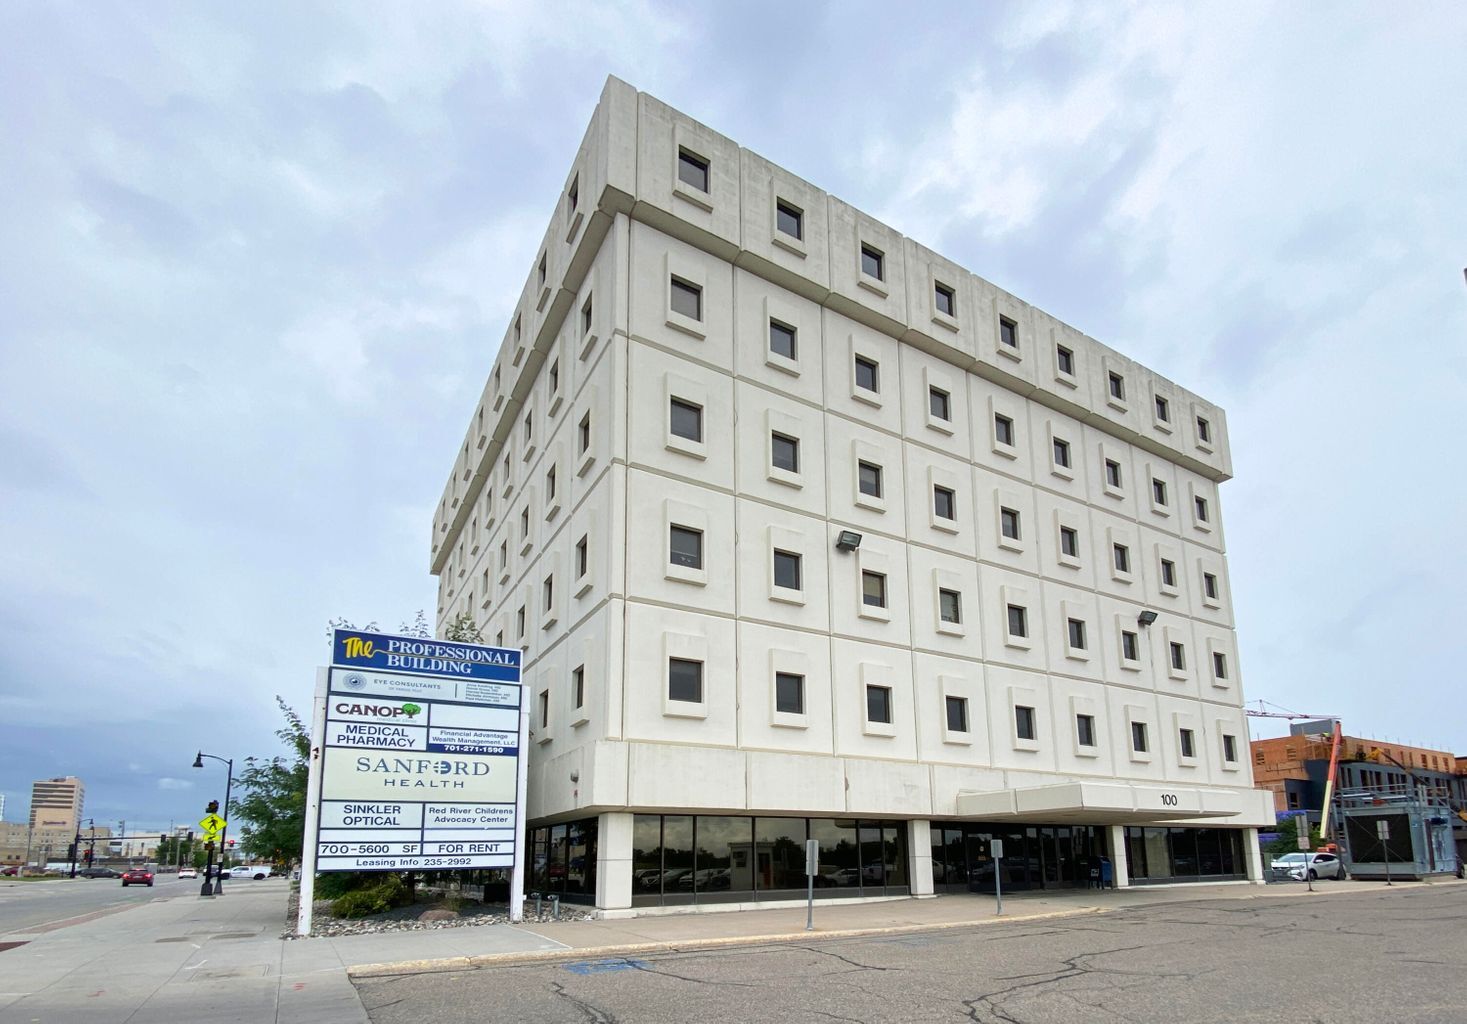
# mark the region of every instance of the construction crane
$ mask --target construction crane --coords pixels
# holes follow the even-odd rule
[[[1278,705],[1259,699],[1257,710],[1244,707],[1246,716],[1257,718],[1280,718],[1290,720],[1328,720],[1333,724],[1332,733],[1331,752],[1322,807],[1320,833],[1322,840],[1327,840],[1329,836],[1329,820],[1343,731],[1337,717],[1330,715],[1308,715],[1290,711]],[[1278,709],[1274,711],[1264,711],[1265,705]]]

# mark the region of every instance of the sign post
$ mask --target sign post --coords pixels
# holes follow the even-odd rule
[[[813,880],[818,871],[819,847],[819,841],[815,839],[807,839],[805,844],[807,884],[807,922],[805,931],[813,931]]]
[[[1391,887],[1392,883],[1390,876],[1389,853],[1388,841],[1390,837],[1390,829],[1388,820],[1381,818],[1376,820],[1376,829],[1377,835],[1382,844],[1383,860],[1385,865],[1386,885]]]
[[[526,781],[527,710],[521,695],[519,650],[338,629],[333,632],[332,666],[318,674],[300,909],[298,932],[308,934],[314,874],[327,871],[393,871],[504,868],[511,869],[511,920],[519,920],[522,907],[524,827],[522,813]]]
[[[1302,813],[1296,817],[1297,848],[1306,853],[1303,866],[1304,876],[1308,887],[1308,891],[1313,892],[1311,874],[1313,858],[1309,855],[1311,844],[1307,814]]]
[[[996,915],[1001,916],[1003,912],[1001,885],[1001,860],[1003,856],[1003,840],[995,839],[990,842],[990,850],[994,863],[996,902]]]

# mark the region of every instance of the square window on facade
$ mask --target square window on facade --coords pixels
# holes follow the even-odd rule
[[[936,387],[929,387],[929,412],[933,417],[946,421],[951,421],[951,402],[949,393]]]
[[[544,288],[547,282],[548,265],[547,260],[547,254],[542,253],[538,263],[537,275],[537,282],[539,287]],[[518,319],[516,325],[517,327],[516,336],[518,339]]]
[[[777,672],[775,679],[776,712],[786,714],[805,714],[804,687],[805,680],[803,675],[793,673]]]
[[[1213,652],[1213,673],[1215,678],[1220,679],[1227,679],[1226,655],[1222,652]]]
[[[1016,510],[1005,508],[1000,509],[1001,532],[1004,537],[1014,540],[1020,540],[1020,513]]]
[[[1237,741],[1235,736],[1228,734],[1223,734],[1222,739],[1223,757],[1225,762],[1235,763],[1237,760]]]
[[[1125,382],[1123,377],[1119,374],[1111,371],[1108,375],[1108,383],[1109,393],[1111,397],[1119,401],[1124,401],[1125,397]]]
[[[681,182],[705,193],[709,191],[709,161],[680,148],[678,166],[678,177]]]
[[[1169,422],[1170,417],[1169,412],[1169,403],[1167,399],[1158,395],[1155,399],[1155,410],[1156,418],[1163,422]]]
[[[1106,482],[1108,486],[1118,489],[1122,487],[1122,472],[1120,463],[1114,460],[1107,459],[1105,462],[1105,472]]]
[[[1209,422],[1205,417],[1198,416],[1196,420],[1197,430],[1199,440],[1205,443],[1211,443],[1211,431]]]
[[[584,535],[576,544],[576,556],[577,578],[584,577],[588,571],[588,536]]]
[[[792,360],[797,359],[797,332],[796,328],[776,320],[771,319],[769,323],[769,341],[770,351],[774,354]]]
[[[1069,376],[1074,376],[1074,356],[1071,350],[1063,346],[1057,346],[1056,353],[1056,360],[1059,373]]]
[[[938,312],[951,317],[956,317],[956,295],[953,289],[938,282],[935,286],[935,303]]]
[[[590,449],[591,443],[591,413],[588,411],[581,420],[578,427],[578,449],[579,453],[584,454]]]
[[[528,414],[523,422],[523,437],[526,442],[532,440],[533,426],[533,414]]]
[[[1209,517],[1208,502],[1204,497],[1196,496],[1194,499],[1194,506],[1196,518],[1200,522],[1207,522]]]
[[[868,685],[866,689],[867,705],[867,721],[874,723],[890,724],[892,720],[892,710],[891,687]]]
[[[953,490],[940,486],[934,486],[934,513],[937,517],[949,520],[956,520],[956,496]]]
[[[1113,545],[1113,556],[1114,566],[1117,571],[1129,574],[1130,570],[1129,550],[1127,546],[1118,543]]]
[[[1007,608],[1007,630],[1010,637],[1028,637],[1027,616],[1027,610],[1022,606],[1010,604]]]
[[[508,561],[508,542],[502,542],[499,554],[499,564],[501,569],[506,568]]]
[[[1179,730],[1179,744],[1180,756],[1187,758],[1195,758],[1195,739],[1193,730],[1184,728]]]
[[[954,696],[946,696],[945,701],[947,727],[950,732],[958,732],[965,733],[969,732],[968,713],[968,699]]]
[[[699,443],[703,442],[703,411],[701,406],[672,397],[670,401],[670,430],[673,435]]]
[[[860,493],[869,496],[878,498],[882,497],[882,467],[861,460],[858,464],[858,485]]]
[[[1073,558],[1079,558],[1078,533],[1076,529],[1069,527],[1061,527],[1059,532],[1060,540],[1060,550],[1062,555]]]
[[[1153,502],[1159,506],[1167,506],[1167,490],[1166,483],[1158,478],[1153,478],[1152,484],[1153,496]]]
[[[529,508],[527,507],[522,510],[520,518],[521,532],[521,537],[526,540],[529,536],[530,524]]]
[[[1077,650],[1086,650],[1086,625],[1083,620],[1071,618],[1067,620],[1068,643],[1070,648]]]
[[[574,707],[577,709],[584,707],[585,693],[585,670],[584,666],[578,666],[573,672],[573,691]]]
[[[1017,323],[1006,318],[1000,318],[1000,341],[1006,347],[1018,349]]]
[[[799,439],[775,432],[771,432],[771,463],[774,468],[792,473],[799,473]]]
[[[567,205],[569,213],[574,213],[578,205],[579,197],[579,178],[577,174],[573,179],[567,191]]]
[[[1035,709],[1031,706],[1015,705],[1015,731],[1018,739],[1033,741],[1037,739],[1037,717]]]
[[[776,204],[776,224],[777,230],[796,239],[803,239],[803,211],[784,200],[778,200]]]
[[[877,280],[884,280],[884,254],[873,247],[863,244],[861,248],[861,267],[862,273]]]
[[[669,700],[696,703],[703,703],[703,662],[687,659],[669,658],[668,694]]]
[[[703,531],[675,525],[670,527],[669,551],[670,564],[681,567],[695,569],[703,569]]]
[[[1128,661],[1139,661],[1139,640],[1136,632],[1122,631],[1122,659]]]
[[[1213,573],[1203,572],[1203,588],[1205,597],[1209,599],[1216,600],[1219,593],[1217,576]]]
[[[594,320],[593,305],[593,295],[588,295],[586,300],[581,309],[581,327],[583,337],[591,333]]]
[[[994,437],[996,442],[1002,445],[1013,447],[1015,443],[1015,430],[1013,420],[1009,417],[999,414],[995,414],[994,421]]]
[[[802,589],[802,555],[795,553],[776,549],[773,554],[774,586],[798,591]]]
[[[861,356],[855,356],[855,382],[857,387],[879,394],[879,363]]]
[[[1183,644],[1179,642],[1170,642],[1169,646],[1170,650],[1170,659],[1172,668],[1179,671],[1186,670],[1186,663],[1185,648]]]
[[[556,493],[557,477],[557,473],[556,468],[552,466],[546,473],[546,496],[547,500],[553,499]]]
[[[694,320],[702,321],[701,310],[702,291],[701,287],[673,276],[670,283],[671,306],[674,312]]]
[[[1095,720],[1093,715],[1077,714],[1076,719],[1077,739],[1078,745],[1086,747],[1096,747]]]
[[[1131,722],[1132,746],[1133,751],[1141,753],[1147,752],[1148,748],[1147,724],[1143,722]]]
[[[959,592],[952,590],[939,588],[939,605],[940,617],[943,622],[954,624],[960,624],[962,620],[961,611],[961,596]]]
[[[542,730],[548,727],[549,711],[549,691],[545,690],[540,692],[538,700],[539,704],[539,724]]]
[[[546,578],[543,583],[543,606],[545,611],[549,611],[553,608],[554,596],[554,585],[553,576]]]
[[[1071,455],[1069,442],[1058,438],[1053,439],[1053,457],[1055,465],[1060,467],[1067,468],[1071,467]]]
[[[867,606],[883,608],[887,607],[886,576],[882,573],[866,570],[862,572],[863,604]]]
[[[558,393],[559,385],[559,362],[558,359],[551,365],[548,375],[548,380],[549,390],[552,395]]]
[[[526,607],[522,605],[517,609],[516,616],[517,638],[523,640],[526,629]]]
[[[1175,563],[1167,559],[1160,559],[1161,582],[1165,586],[1172,587],[1176,587],[1176,576]]]

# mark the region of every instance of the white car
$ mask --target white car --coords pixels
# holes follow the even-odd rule
[[[198,879],[198,871],[192,867],[185,867],[178,870],[178,879]]]
[[[269,877],[273,874],[272,866],[267,864],[260,865],[238,865],[224,870],[221,877],[225,878],[242,879],[249,878],[260,880]]]
[[[1343,864],[1335,853],[1325,852],[1316,852],[1312,853],[1298,852],[1283,855],[1270,863],[1274,878],[1289,878],[1295,880],[1304,880],[1306,868],[1310,879],[1330,878],[1337,879],[1346,877]]]

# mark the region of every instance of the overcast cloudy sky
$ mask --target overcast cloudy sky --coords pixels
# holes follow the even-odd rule
[[[396,623],[436,600],[427,560],[431,512],[605,75],[626,79],[1228,409],[1237,477],[1222,494],[1246,693],[1299,711],[1341,714],[1352,731],[1467,750],[1463,429],[1467,422],[1467,9],[1460,4],[1145,4],[638,3],[561,8],[544,3],[39,4],[13,0],[0,12],[0,522],[0,781],[9,820],[24,820],[31,779],[77,773],[98,823],[190,821],[222,788],[222,769],[190,770],[196,748],[235,758],[276,752],[274,693],[305,710],[331,616]]]

